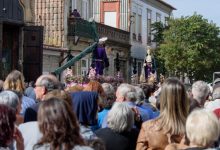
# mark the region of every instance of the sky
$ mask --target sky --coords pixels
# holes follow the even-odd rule
[[[210,21],[208,22],[213,21],[213,23],[217,23],[215,24],[220,27],[220,0],[163,0],[166,2],[170,4],[178,10],[176,10],[173,11],[173,16],[176,18],[178,18],[182,16],[190,16],[194,14],[194,12],[203,16],[204,18],[209,20]]]

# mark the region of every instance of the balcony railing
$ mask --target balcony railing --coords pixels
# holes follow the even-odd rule
[[[97,31],[99,35],[99,37],[108,37],[108,40],[116,42],[124,43],[125,44],[129,44],[130,36],[129,32],[116,28],[109,26],[99,23],[95,23],[97,24]]]
[[[82,19],[78,18],[69,18],[68,27],[68,36],[79,36],[91,39],[94,39],[95,35],[94,27],[93,29],[92,27],[92,23]],[[97,31],[99,37],[108,37],[108,40],[115,42],[121,42],[119,43],[129,44],[130,37],[129,32],[112,27],[100,23],[96,23],[96,27]]]
[[[94,30],[92,22],[89,22],[80,18],[69,18],[68,23],[68,36],[78,36],[87,38],[92,39],[96,40],[95,39],[97,38],[96,31]]]

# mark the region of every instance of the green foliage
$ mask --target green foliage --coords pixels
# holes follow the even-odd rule
[[[151,41],[156,42],[157,46],[154,57],[155,57],[157,65],[157,73],[159,74],[163,74],[163,76],[166,72],[165,64],[163,63],[165,63],[164,60],[157,56],[161,55],[157,52],[159,52],[159,47],[160,49],[159,45],[163,43],[164,39],[164,31],[169,27],[165,25],[161,22],[156,22],[152,24],[151,27],[152,27],[151,29],[154,39]]]
[[[214,24],[209,22],[200,15],[194,14],[193,16],[183,17],[177,19],[173,19],[169,20],[169,28],[163,31],[163,35],[164,41],[160,46],[158,50],[158,55],[159,59],[163,60],[166,68],[169,73],[175,72],[180,73],[187,73],[192,76],[196,80],[200,79],[210,81],[214,71],[220,71],[220,40],[219,35],[220,31],[218,27]]]
[[[165,25],[161,22],[156,22],[152,24],[151,27],[152,27],[151,30],[154,37],[155,38],[151,41],[158,43],[156,44],[161,44],[164,40],[163,32],[164,32],[167,27],[166,25]]]

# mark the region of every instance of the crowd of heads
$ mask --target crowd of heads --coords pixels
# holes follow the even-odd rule
[[[61,82],[53,74],[41,75],[34,83],[33,81],[26,87],[24,77],[20,71],[14,70],[6,77],[5,81],[0,81],[0,132],[1,134],[0,147],[15,147],[14,140],[17,144],[17,149],[25,149],[25,144],[31,141],[23,131],[20,132],[16,126],[26,126],[30,125],[30,121],[34,121],[37,125],[33,130],[40,135],[32,145],[32,149],[61,149],[68,150],[77,147],[88,149],[92,148],[96,150],[101,149],[118,149],[131,149],[154,149],[156,146],[159,149],[178,149],[181,147],[186,149],[192,147],[210,148],[214,146],[218,147],[220,128],[218,119],[220,116],[220,103],[216,102],[220,99],[220,89],[217,85],[211,90],[206,82],[202,81],[197,81],[192,84],[191,88],[188,92],[186,86],[177,78],[168,78],[159,84],[154,83],[148,84],[132,85],[127,83],[123,83],[116,87],[109,83],[100,83],[92,79],[85,87],[79,85],[75,85],[71,87],[65,88]],[[34,99],[28,97],[30,93],[34,93]],[[183,140],[187,141],[183,144],[178,144]],[[156,142],[152,137],[159,139]],[[124,143],[120,144],[121,139]],[[176,141],[174,145],[172,141]],[[29,88],[30,91],[25,91]],[[17,136],[14,136],[16,132]]]

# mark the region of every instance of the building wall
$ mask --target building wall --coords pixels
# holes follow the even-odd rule
[[[47,74],[54,71],[59,65],[60,57],[60,53],[58,52],[54,52],[53,50],[53,52],[46,50],[44,50],[43,57],[43,74]]]
[[[129,16],[130,9],[129,4],[129,0],[94,0],[93,7],[93,17],[96,22],[103,23],[103,19],[101,9],[102,11],[102,4],[105,3],[112,3],[119,2],[120,6],[119,4],[119,10],[121,10],[117,12],[118,17],[119,19],[120,17],[119,23],[119,27],[117,28],[127,31],[129,31],[129,20],[130,14]]]
[[[139,0],[132,0],[131,7],[131,15],[134,16],[130,19],[132,20],[131,27],[130,38],[131,36],[131,56],[133,60],[133,62],[136,57],[137,63],[137,71],[139,76],[142,69],[143,63],[147,53],[147,46],[149,46],[153,49],[157,47],[155,42],[150,42],[149,44],[149,39],[150,41],[153,39],[153,35],[149,36],[148,32],[152,29],[149,25],[155,22],[160,21],[164,23],[165,23],[166,19],[164,19],[169,17],[172,11],[172,8],[168,7],[156,0],[143,1]],[[151,11],[151,23],[148,23],[148,11]],[[136,37],[136,39],[133,38],[133,33],[135,33]],[[138,36],[142,36],[141,37],[140,41]],[[140,18],[139,16],[141,16],[141,20]],[[160,20],[159,18],[158,16],[160,16]],[[133,69],[134,68],[130,69],[133,70]]]
[[[165,18],[168,17],[169,17],[171,10],[169,12],[168,10],[160,6],[163,4],[156,3],[158,4],[147,3],[149,2],[145,3],[144,2],[139,0],[135,0],[132,2],[132,6],[131,11],[132,13],[136,13],[137,15],[141,15],[142,17],[141,23],[142,23],[141,27],[142,34],[141,32],[142,38],[142,42],[138,42],[139,45],[140,43],[144,46],[147,46],[147,27],[148,29],[147,22],[147,9],[151,10],[152,12],[152,23],[156,22],[157,20],[156,21],[157,16],[155,15],[160,14],[161,16],[161,22],[165,23]],[[139,22],[137,16],[133,24],[131,24],[133,27],[135,23],[136,31],[136,35],[140,34],[138,32]],[[136,44],[137,42],[133,40],[132,41],[132,45]],[[131,34],[135,32],[132,29]]]
[[[65,24],[64,19],[67,16],[64,14],[64,10],[66,5],[65,0],[35,0],[35,21],[36,25],[39,25],[44,26],[44,45],[48,45],[56,47],[64,47],[64,22]]]

